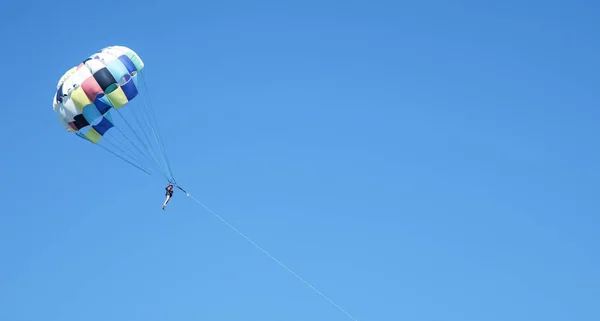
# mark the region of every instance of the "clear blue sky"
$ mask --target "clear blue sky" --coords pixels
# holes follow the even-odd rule
[[[600,283],[600,197],[600,129],[600,37],[600,4],[596,1],[370,1],[221,1],[217,2],[149,1],[63,3],[37,0],[5,2],[0,13],[2,55],[0,139],[2,173],[0,223],[0,321],[204,320],[217,321],[341,321],[350,319],[192,200],[178,191],[164,213],[160,208],[164,198],[164,181],[145,175],[107,153],[64,131],[52,111],[51,100],[59,77],[94,51],[109,45],[128,45],[145,59],[147,79],[176,178],[190,192],[361,321],[599,321]]]

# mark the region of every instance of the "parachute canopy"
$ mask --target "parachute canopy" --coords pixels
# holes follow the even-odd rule
[[[58,83],[53,100],[53,109],[62,125],[66,130],[91,143],[102,148],[150,175],[153,168],[158,169],[169,182],[175,183],[159,131],[157,122],[146,90],[143,75],[144,63],[138,54],[129,48],[122,46],[109,46],[93,54],[63,74]]]

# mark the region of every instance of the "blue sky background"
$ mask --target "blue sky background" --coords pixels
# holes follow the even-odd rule
[[[107,153],[63,131],[52,112],[51,100],[60,75],[96,50],[114,43],[131,47],[145,60],[148,83],[176,178],[182,186],[361,321],[551,321],[600,320],[599,190],[600,52],[600,4],[593,1],[410,1],[322,1],[116,2],[7,2],[0,11],[2,113],[0,120],[0,164],[5,182],[0,185],[0,319],[8,321],[204,320],[219,321],[341,321],[350,319],[193,201],[177,191],[166,212],[159,210],[164,198],[164,181],[145,175]]]

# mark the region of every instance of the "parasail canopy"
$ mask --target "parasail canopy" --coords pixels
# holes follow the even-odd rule
[[[136,52],[125,46],[109,46],[98,51],[64,73],[58,82],[53,101],[53,109],[64,128],[81,138],[107,151],[148,174],[152,174],[157,169],[169,182],[176,184],[160,134],[157,121],[148,94],[143,73],[144,63]]]

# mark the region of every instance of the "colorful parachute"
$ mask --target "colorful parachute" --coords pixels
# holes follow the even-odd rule
[[[146,93],[142,93],[146,87],[142,72],[144,63],[137,53],[125,46],[109,46],[93,54],[76,66],[67,71],[59,80],[53,102],[53,109],[59,120],[66,130],[102,148],[150,175],[153,167],[158,169],[169,182],[175,183],[167,156],[161,139],[153,110]]]

